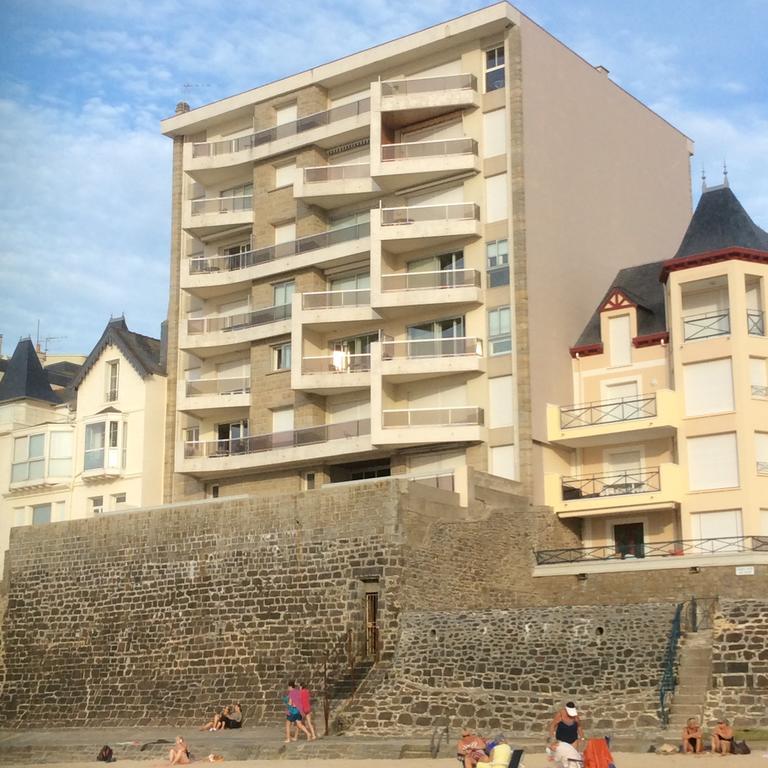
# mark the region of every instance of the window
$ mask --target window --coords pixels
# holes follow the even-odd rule
[[[220,494],[220,488],[219,484],[212,484],[208,486],[208,498],[219,498]]]
[[[305,490],[312,490],[316,488],[316,472],[306,472],[303,476],[304,483],[303,484]]]
[[[743,536],[742,519],[742,514],[740,509],[732,509],[690,514],[694,538],[701,539],[717,539],[717,552],[730,551],[741,551],[741,543],[739,539]],[[730,543],[727,539],[736,539]]]
[[[227,259],[226,263],[228,269],[237,269],[245,266],[245,255],[252,250],[250,241],[222,247],[219,254]]]
[[[72,473],[72,433],[56,431],[49,434],[49,448],[48,475],[51,477],[69,477]]]
[[[757,474],[762,475],[768,475],[768,432],[755,432],[755,439],[756,465]]]
[[[126,504],[127,496],[125,492],[114,494],[111,495],[111,509],[115,510]]]
[[[216,448],[218,455],[222,455],[246,453],[248,449],[249,421],[246,419],[240,421],[220,424],[216,425],[217,443]]]
[[[513,480],[517,480],[515,449],[515,445],[503,445],[501,446],[495,446],[490,448],[490,470],[491,474]]]
[[[220,201],[219,206],[219,212],[251,210],[252,205],[253,183],[246,184],[222,190],[219,194]]]
[[[508,248],[508,240],[499,240],[497,241],[491,241],[486,244],[487,265],[488,275],[488,288],[496,287],[509,284],[510,280]]]
[[[298,111],[296,102],[292,102],[275,107],[275,113],[276,125],[283,125],[294,122],[298,119]]]
[[[418,325],[408,326],[407,333],[409,342],[408,347],[408,357],[424,356],[435,357],[462,355],[465,350],[465,329],[464,316],[434,321]]]
[[[505,87],[505,73],[504,66],[505,62],[504,51],[504,45],[486,50],[485,69],[485,91],[490,92]]]
[[[189,442],[196,443],[200,441],[200,429],[199,425],[194,425],[196,426],[191,426],[184,429],[184,441]]]
[[[515,394],[513,388],[513,376],[503,376],[489,379],[489,402],[488,427],[493,428],[513,426],[515,422],[514,411]]]
[[[758,358],[750,357],[750,371],[751,393],[752,397],[768,398],[768,361],[763,358]]]
[[[511,341],[511,322],[510,307],[506,306],[488,310],[489,346],[489,352],[491,356],[510,353],[512,348]]]
[[[103,513],[104,509],[104,500],[103,496],[89,497],[89,505],[90,511],[92,515],[98,515]]]
[[[683,366],[685,399],[685,411],[687,416],[695,416],[734,411],[733,380],[731,358],[720,359],[688,364]]]
[[[296,178],[296,162],[292,160],[292,162],[278,166],[275,166],[275,188],[279,188],[293,185]]]
[[[502,173],[489,177],[485,178],[485,218],[486,222],[490,222],[499,221],[507,219],[508,215],[507,174]]]
[[[296,224],[294,219],[293,220],[274,225],[274,242],[276,246],[284,243],[290,243],[296,240]],[[286,246],[290,250],[285,252],[286,254],[290,252],[291,254],[290,248]],[[281,248],[281,253],[284,253]]]
[[[273,370],[277,371],[290,370],[291,366],[291,343],[287,342],[273,347]]]
[[[483,114],[483,149],[482,156],[485,158],[501,155],[506,153],[506,109],[500,109]]]
[[[32,508],[32,524],[35,525],[43,524],[51,522],[51,513],[52,505],[48,503],[46,504],[34,505]]]
[[[294,291],[294,284],[293,280],[288,282],[280,283],[273,285],[273,302],[274,306],[281,306],[290,305]]]
[[[736,437],[735,432],[691,438],[687,439],[689,480],[689,486],[691,491],[739,487],[738,459]]]
[[[631,346],[631,327],[630,316],[627,314],[616,317],[609,318],[608,323],[610,358],[610,367],[616,367],[630,365],[632,361]]]
[[[44,452],[45,446],[45,434],[39,434],[20,437],[14,439],[14,446],[11,482],[21,482],[39,480],[44,478],[45,464]]]
[[[105,402],[115,402],[118,398],[118,388],[119,366],[119,361],[116,360],[106,362]]]
[[[127,438],[127,425],[115,420],[105,421],[86,425],[85,439],[84,470],[105,469],[122,469],[125,465]]]

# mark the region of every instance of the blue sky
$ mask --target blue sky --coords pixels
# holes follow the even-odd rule
[[[22,335],[50,337],[50,352],[89,352],[110,316],[124,313],[131,329],[157,336],[167,308],[171,142],[159,134],[159,119],[171,114],[180,99],[198,106],[482,7],[481,0],[285,0],[279,3],[262,0],[1,0],[0,5],[0,237],[0,327],[7,355]],[[727,159],[732,187],[757,223],[768,230],[768,0],[520,0],[517,7],[593,64],[606,66],[616,81],[696,141],[696,154],[692,162],[694,194],[699,194],[701,169],[706,169],[710,183],[719,183],[723,158]]]

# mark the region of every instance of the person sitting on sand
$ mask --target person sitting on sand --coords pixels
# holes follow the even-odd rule
[[[223,718],[226,713],[228,708],[225,708],[223,712],[217,712],[213,715],[212,719],[198,729],[200,731],[215,731],[222,730],[225,726],[222,718]]]
[[[174,748],[173,746],[169,753],[169,761],[171,765],[188,764],[191,762],[191,755],[188,746],[181,735],[176,737]]]
[[[481,737],[472,733],[469,729],[465,728],[462,731],[462,736],[457,745],[457,754],[460,759],[463,759],[465,768],[474,768],[479,763],[489,763],[491,760],[490,756],[485,752],[486,744],[485,740]]]
[[[682,739],[683,753],[690,753],[697,754],[701,753],[703,748],[702,741],[703,734],[700,726],[696,718],[689,718],[685,727],[682,733]]]
[[[711,740],[711,750],[713,754],[718,753],[722,755],[726,755],[731,753],[733,743],[734,735],[733,729],[729,724],[728,720],[720,719],[717,724],[712,733]]]

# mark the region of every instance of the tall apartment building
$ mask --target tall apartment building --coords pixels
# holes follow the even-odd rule
[[[665,260],[619,270],[572,350],[574,405],[550,406],[548,467],[546,500],[563,520],[572,519],[580,528],[584,548],[539,554],[539,562],[583,571],[588,564],[606,560],[595,567],[621,567],[617,560],[646,560],[645,567],[689,567],[692,555],[729,557],[735,562],[764,562],[768,551],[768,339],[764,314],[768,301],[768,234],[753,222],[727,184],[705,189],[678,248],[672,249]]]
[[[561,356],[601,295],[601,274],[663,256],[679,241],[690,215],[689,139],[609,80],[605,68],[591,66],[507,3],[500,4],[193,110],[183,103],[161,128],[173,141],[172,251],[169,314],[169,376],[165,500],[318,487],[322,484],[404,473],[461,489],[468,465],[520,481],[522,490],[543,494],[540,444],[546,440],[546,402],[564,402],[570,394],[568,361]]]

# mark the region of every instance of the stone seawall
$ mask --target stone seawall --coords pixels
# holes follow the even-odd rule
[[[453,729],[466,725],[487,734],[497,730],[545,738],[547,725],[556,709],[567,699],[577,700],[588,733],[599,736],[617,731],[630,731],[657,726],[658,684],[675,607],[668,604],[648,604],[614,608],[581,606],[554,608],[458,612],[403,612],[400,642],[392,662],[374,685],[367,686],[342,714],[344,729],[354,733],[378,732],[391,734],[418,731],[428,732],[447,721]]]

